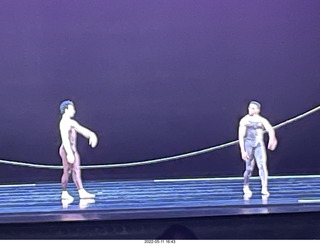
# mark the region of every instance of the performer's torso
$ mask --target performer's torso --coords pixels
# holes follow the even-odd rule
[[[71,149],[73,152],[77,152],[76,144],[77,134],[76,130],[72,127],[71,127],[68,132],[68,136],[70,144]],[[63,144],[61,144],[60,149],[59,148],[61,154],[63,151],[65,154],[65,150]]]
[[[76,130],[72,127],[71,127],[68,133],[69,134],[69,138],[71,149],[74,151],[76,151],[76,144],[77,134]]]
[[[263,130],[264,128],[261,122],[253,121],[251,121],[249,120],[246,126],[246,131],[245,140],[260,141],[263,139]]]

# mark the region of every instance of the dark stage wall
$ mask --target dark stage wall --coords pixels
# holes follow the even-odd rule
[[[320,0],[271,0],[267,1],[243,0],[64,0],[57,1],[14,0],[0,0],[0,111],[0,159],[52,165],[61,165],[58,150],[60,142],[58,131],[59,112],[58,107],[61,101],[68,98],[74,100],[77,110],[76,119],[96,132],[99,137],[99,146],[92,150],[82,137],[78,141],[83,165],[129,162],[165,157],[193,151],[236,140],[239,119],[246,114],[248,102],[254,98],[262,103],[262,114],[275,125],[319,105],[320,75]],[[235,145],[221,150],[195,157],[152,165],[83,171],[84,180],[93,180],[188,177],[242,176],[244,165],[240,158],[239,147]],[[320,142],[320,116],[318,112],[304,119],[277,130],[279,144],[276,151],[268,154],[270,175],[307,174],[319,174]],[[38,169],[0,164],[0,179],[2,183],[21,182],[60,181],[61,170]]]

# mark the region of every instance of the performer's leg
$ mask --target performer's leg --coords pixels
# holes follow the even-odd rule
[[[78,153],[75,153],[75,161],[73,165],[73,168],[72,175],[74,183],[75,183],[79,193],[79,196],[81,199],[86,198],[94,198],[95,196],[96,195],[87,192],[83,187],[81,176],[80,161],[80,157]]]
[[[64,192],[65,190],[66,192],[67,186],[71,172],[71,169],[67,166],[66,168],[64,165],[63,172],[61,179],[62,189]]]
[[[60,148],[59,153],[61,157],[63,166],[63,173],[61,179],[62,189],[62,193],[61,198],[67,200],[73,201],[73,197],[67,192],[67,186],[68,182],[71,172],[70,164],[67,161],[66,153],[65,152],[63,148]]]
[[[245,164],[246,164],[246,168],[244,174],[243,173],[244,179],[244,184],[247,185],[249,184],[249,181],[252,174],[254,164],[253,163],[253,158],[254,148],[251,146],[245,143],[245,149],[249,157],[246,161]]]
[[[73,181],[75,184],[78,190],[83,189],[83,186],[81,176],[80,161],[80,157],[78,153],[75,153],[75,161],[72,165],[72,175]]]
[[[255,152],[255,156],[257,163],[257,164],[259,171],[259,177],[260,175],[262,189],[261,193],[265,195],[269,195],[268,188],[268,176],[267,161],[267,157],[266,150],[264,144],[260,144],[256,149]]]
[[[246,194],[252,194],[252,193],[249,187],[249,181],[252,174],[253,169],[254,165],[254,159],[253,157],[254,149],[250,143],[251,142],[245,142],[245,149],[249,157],[246,161],[246,169],[243,175],[244,177],[244,183],[243,192]]]

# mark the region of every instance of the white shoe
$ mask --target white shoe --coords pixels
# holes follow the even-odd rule
[[[79,195],[80,199],[93,198],[95,197],[95,194],[88,193],[85,189],[81,189],[77,192],[79,192]]]
[[[243,187],[243,191],[245,195],[252,195],[252,191],[250,189],[248,185],[244,185]]]
[[[268,202],[268,200],[269,196],[267,195],[263,195],[261,196],[262,202],[262,204],[267,204]]]
[[[63,200],[67,200],[72,202],[74,199],[67,191],[62,191],[61,198]]]
[[[267,196],[269,196],[271,194],[267,191],[269,190],[265,187],[263,187],[261,191],[261,194]]]

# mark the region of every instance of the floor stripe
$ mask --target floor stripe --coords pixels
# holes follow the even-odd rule
[[[36,186],[36,184],[16,184],[14,185],[0,185],[0,187],[4,188],[5,187],[17,187],[32,186]]]
[[[244,178],[242,177],[226,177],[224,178],[198,178],[180,179],[158,179],[153,181],[156,182],[161,182],[186,181],[206,181],[211,180],[209,181],[222,180],[241,180]],[[300,178],[320,178],[320,175],[296,175],[292,176],[270,176],[267,178],[272,179],[281,179]],[[251,177],[251,179],[259,179],[258,175],[254,177]]]
[[[316,203],[320,203],[320,198],[318,199],[299,199],[298,202],[305,203],[314,203],[312,202]]]

